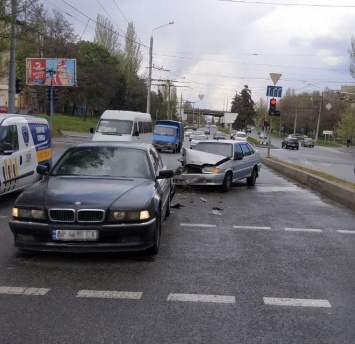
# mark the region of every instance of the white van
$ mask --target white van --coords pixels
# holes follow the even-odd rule
[[[141,142],[152,143],[152,120],[150,114],[138,112],[115,110],[106,110],[102,115],[97,126],[95,131],[91,127],[91,132],[93,135],[92,141],[120,141]]]
[[[49,169],[52,164],[51,133],[47,120],[39,117],[24,115],[8,114],[0,114],[0,196],[15,191],[20,190],[38,181],[41,177],[36,171],[37,165],[46,165]]]

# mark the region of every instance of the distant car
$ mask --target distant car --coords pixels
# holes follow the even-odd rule
[[[193,149],[199,141],[206,140],[208,140],[208,136],[206,135],[194,135],[193,139],[190,142],[190,149]]]
[[[308,137],[308,136],[303,134],[297,133],[293,134],[288,135],[288,137],[297,138],[299,140],[303,140],[303,139]]]
[[[248,137],[246,133],[247,132],[241,131],[237,131],[234,135],[234,140],[245,141],[247,141],[247,137]]]
[[[220,131],[216,131],[215,133],[214,131],[213,138],[215,140],[220,140],[220,139],[224,140],[226,139],[226,135],[225,133]]]
[[[8,113],[8,107],[6,106],[0,106],[0,113]]]
[[[192,129],[186,129],[185,133],[185,137],[189,137],[190,135],[193,131]]]
[[[258,135],[259,139],[265,140],[263,139],[267,139],[267,135],[264,133],[263,132],[259,133],[259,137]]]
[[[299,142],[297,138],[293,137],[287,137],[282,141],[281,146],[281,147],[286,149],[289,148],[290,148],[298,150],[299,148]]]
[[[252,129],[248,127],[247,127],[246,131],[247,133],[251,133],[252,131]]]
[[[313,148],[314,146],[314,142],[313,138],[305,137],[307,138],[304,138],[301,142],[301,146],[304,147],[309,147]]]
[[[158,253],[163,220],[170,214],[171,200],[174,194],[173,171],[167,168],[160,155],[152,144],[107,141],[85,143],[69,148],[59,159],[50,171],[44,166],[37,166],[37,171],[44,178],[23,191],[15,201],[9,223],[16,247],[23,250],[39,251],[80,252],[146,251],[152,254]]]
[[[254,149],[252,145],[247,142],[236,141],[232,140],[210,140],[208,141],[202,141],[198,142],[194,149],[183,149],[181,161],[182,165],[175,173],[174,180],[177,186],[191,185],[200,186],[219,186],[222,192],[228,192],[233,184],[237,181],[246,178],[246,184],[253,187],[259,174],[261,166],[261,157],[258,151]]]
[[[205,135],[204,131],[200,130],[196,130],[192,132],[189,137],[189,141],[191,141],[196,137],[201,135]]]

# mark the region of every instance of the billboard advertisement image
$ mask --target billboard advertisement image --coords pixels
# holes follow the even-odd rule
[[[36,85],[57,86],[76,86],[76,59],[48,58],[26,58],[26,84],[30,86]]]

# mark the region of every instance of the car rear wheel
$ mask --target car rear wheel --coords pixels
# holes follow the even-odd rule
[[[252,172],[250,177],[247,177],[246,182],[247,180],[247,185],[250,186],[254,186],[256,182],[257,176],[257,172],[255,168],[254,168]]]
[[[146,251],[150,255],[154,255],[158,254],[160,246],[161,228],[162,227],[161,220],[161,216],[160,209],[158,215],[157,213],[156,222],[156,226],[154,234],[154,245]]]
[[[230,172],[227,172],[225,175],[221,188],[222,192],[228,192],[230,190],[232,183],[232,176]]]

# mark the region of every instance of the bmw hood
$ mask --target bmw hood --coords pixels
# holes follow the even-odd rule
[[[79,204],[80,207],[105,209],[113,205],[127,209],[132,209],[143,208],[149,205],[151,199],[154,192],[154,181],[145,179],[122,179],[114,178],[110,179],[94,178],[62,176],[52,176],[37,183],[30,187],[23,193],[19,199],[19,204],[30,204],[39,206],[54,207],[74,207]]]
[[[185,152],[185,164],[188,165],[196,165],[200,166],[207,165],[218,165],[230,159],[228,157],[220,155],[204,152],[191,149],[186,149]]]

